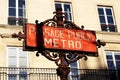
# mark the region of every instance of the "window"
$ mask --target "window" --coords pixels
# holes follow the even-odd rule
[[[108,69],[115,70],[120,70],[120,52],[118,52],[106,51],[106,56],[108,67]]]
[[[106,7],[98,6],[98,10],[99,18],[101,26],[102,31],[115,32],[117,32],[117,30],[114,18],[112,7]]]
[[[55,2],[55,9],[60,8],[62,8],[63,13],[65,13],[65,15],[68,21],[72,21],[72,12],[71,3],[65,3],[59,2]]]
[[[80,80],[80,76],[78,70],[78,62],[76,61],[71,63],[70,63],[69,67],[70,65],[70,71],[68,79],[69,78],[68,80]],[[70,58],[71,60],[75,58],[75,55],[71,53],[70,54],[71,57]]]
[[[26,68],[27,66],[27,52],[21,50],[23,49],[20,47],[7,47],[8,61],[8,67],[19,67]],[[27,71],[22,69],[11,69],[11,71],[10,69],[8,73],[9,75],[8,76],[8,80],[27,80]]]
[[[109,73],[112,80],[120,80],[119,77],[120,79],[120,77],[117,76],[120,75],[120,71],[119,73],[120,69],[120,52],[108,51],[106,51],[106,56],[108,68],[110,70],[114,70],[111,72]],[[115,70],[116,70],[118,71],[113,71]]]
[[[8,24],[11,25],[23,25],[24,23],[25,21],[26,23],[26,11],[25,4],[25,0],[9,0],[9,11]]]
[[[77,62],[74,62],[70,64],[71,71],[70,72],[70,79],[68,80],[80,80],[80,76],[78,70],[78,66]]]

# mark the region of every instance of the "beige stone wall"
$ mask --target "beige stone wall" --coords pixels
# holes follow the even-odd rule
[[[8,11],[8,2],[7,1],[9,0],[3,0],[5,1],[0,0],[1,1],[0,6],[1,4],[0,11],[1,11],[0,14],[0,24],[6,24],[7,23]]]
[[[54,6],[54,0],[37,0],[35,1],[31,0],[27,0],[27,14],[28,22],[33,23],[35,23],[35,20],[39,20],[40,22],[53,17],[53,12],[55,11]]]
[[[115,16],[115,20],[117,25],[118,31],[120,31],[120,4],[119,6],[120,0],[34,0],[27,0],[27,8],[26,6],[27,12],[27,18],[29,23],[35,23],[35,20],[39,20],[40,22],[53,17],[53,12],[55,11],[54,6],[54,1],[71,2],[73,11],[73,16],[74,20],[73,21],[79,26],[84,25],[85,27],[85,29],[93,30],[97,31],[96,32],[97,39],[99,39],[104,42],[106,42],[106,46],[102,47],[98,49],[98,56],[96,57],[92,56],[88,56],[88,60],[86,61],[82,60],[84,59],[79,60],[81,69],[87,69],[85,68],[92,69],[96,69],[103,68],[103,69],[107,68],[106,63],[105,54],[105,50],[107,50],[120,51],[120,33],[118,32],[101,32],[101,28],[100,27],[98,14],[97,7],[99,5],[109,6],[113,6],[113,8]],[[7,64],[7,54],[6,50],[7,46],[22,46],[22,41],[18,41],[18,39],[11,38],[11,34],[13,33],[17,33],[20,31],[22,31],[22,26],[11,26],[7,25],[8,9],[8,4],[7,0],[1,0],[2,2],[0,5],[3,5],[0,8],[1,13],[0,14],[0,35],[3,35],[1,36],[0,37],[0,67],[8,65]],[[41,55],[38,57],[35,56],[36,52],[29,52],[29,67],[37,67],[44,68],[42,67],[49,68],[53,68],[57,67],[53,61],[50,61]]]
[[[0,67],[6,67],[7,65],[7,47],[10,47],[8,46],[13,47],[22,47],[23,45],[23,40],[20,41],[16,38],[12,38],[11,34],[12,35],[14,33],[18,33],[20,30],[22,33],[22,27],[20,26],[16,27],[16,26],[0,25]],[[54,62],[52,61],[50,61],[41,55],[38,57],[36,57],[36,52],[32,51],[33,52],[29,51],[28,54],[28,67],[35,68],[56,68],[56,66]]]

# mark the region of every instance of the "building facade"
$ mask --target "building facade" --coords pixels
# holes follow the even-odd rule
[[[54,12],[56,8],[61,7],[66,16],[68,20],[73,22],[79,26],[84,26],[84,30],[92,30],[96,32],[96,37],[103,42],[107,43],[106,44],[105,46],[101,46],[101,48],[98,48],[98,56],[88,55],[87,56],[88,59],[85,61],[84,59],[80,59],[80,60],[70,65],[72,67],[80,69],[103,69],[120,70],[120,22],[119,24],[120,18],[120,0],[69,0],[20,0],[5,0],[3,1],[1,0],[0,6],[1,4],[0,11],[1,11],[0,16],[0,63],[0,67],[11,67],[32,68],[57,68],[55,62],[50,61],[43,56],[41,55],[38,57],[35,56],[36,52],[34,51],[24,51],[22,50],[23,42],[15,38],[12,38],[11,34],[16,33],[20,31],[22,32],[24,23],[35,23],[35,20],[39,20],[41,22],[47,19],[49,19],[53,18],[54,14],[52,13]],[[120,79],[115,79],[118,80]]]

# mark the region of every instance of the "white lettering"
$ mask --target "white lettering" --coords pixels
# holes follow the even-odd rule
[[[77,32],[76,34],[76,38],[79,39],[84,39],[84,33],[82,32]]]
[[[48,39],[48,41],[45,37],[44,39],[44,45],[46,46],[48,43],[51,47],[52,45],[52,39]]]
[[[46,36],[50,36],[49,33],[49,29],[45,29],[43,34]]]
[[[75,37],[75,33],[71,31],[68,31],[68,38],[74,38]]]
[[[66,44],[65,45],[66,41],[67,40],[61,40],[62,42],[62,47],[64,48]]]
[[[36,32],[34,26],[33,28],[32,26],[28,28],[28,34],[30,35],[35,32]]]
[[[45,28],[44,31],[44,35],[46,36],[58,38],[64,38],[64,33],[63,35],[64,31],[65,30],[59,30],[49,29]]]
[[[70,40],[68,40],[68,48],[74,48],[74,41]]]
[[[78,49],[82,48],[81,47],[81,42],[80,41],[76,41],[75,43],[75,47]]]
[[[90,42],[94,40],[95,40],[94,34],[93,34],[89,31],[72,30],[68,30],[64,29],[64,30],[60,28],[56,29],[58,28],[45,28],[47,27],[43,28],[44,31],[43,36],[44,40],[44,44],[45,48],[51,48],[56,49],[54,48],[60,49],[75,50],[82,50],[81,48],[85,45],[93,44]],[[31,35],[32,33],[34,28],[32,29],[31,27],[30,31],[31,29]]]
[[[53,39],[53,47],[59,47],[58,43],[58,39]]]

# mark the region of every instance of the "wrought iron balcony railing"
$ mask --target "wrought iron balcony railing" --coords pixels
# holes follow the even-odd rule
[[[102,31],[115,32],[117,32],[117,26],[112,24],[107,25],[105,24],[101,24],[101,27]]]
[[[21,68],[5,67],[0,67],[0,80],[60,80],[60,79],[58,75],[57,77],[56,70],[55,68]],[[71,71],[69,75],[68,76],[68,80],[120,80],[120,70],[108,70],[92,69],[71,69]]]
[[[8,24],[11,25],[16,25],[23,26],[27,21],[27,19],[25,18],[20,18],[12,17],[8,17]]]

